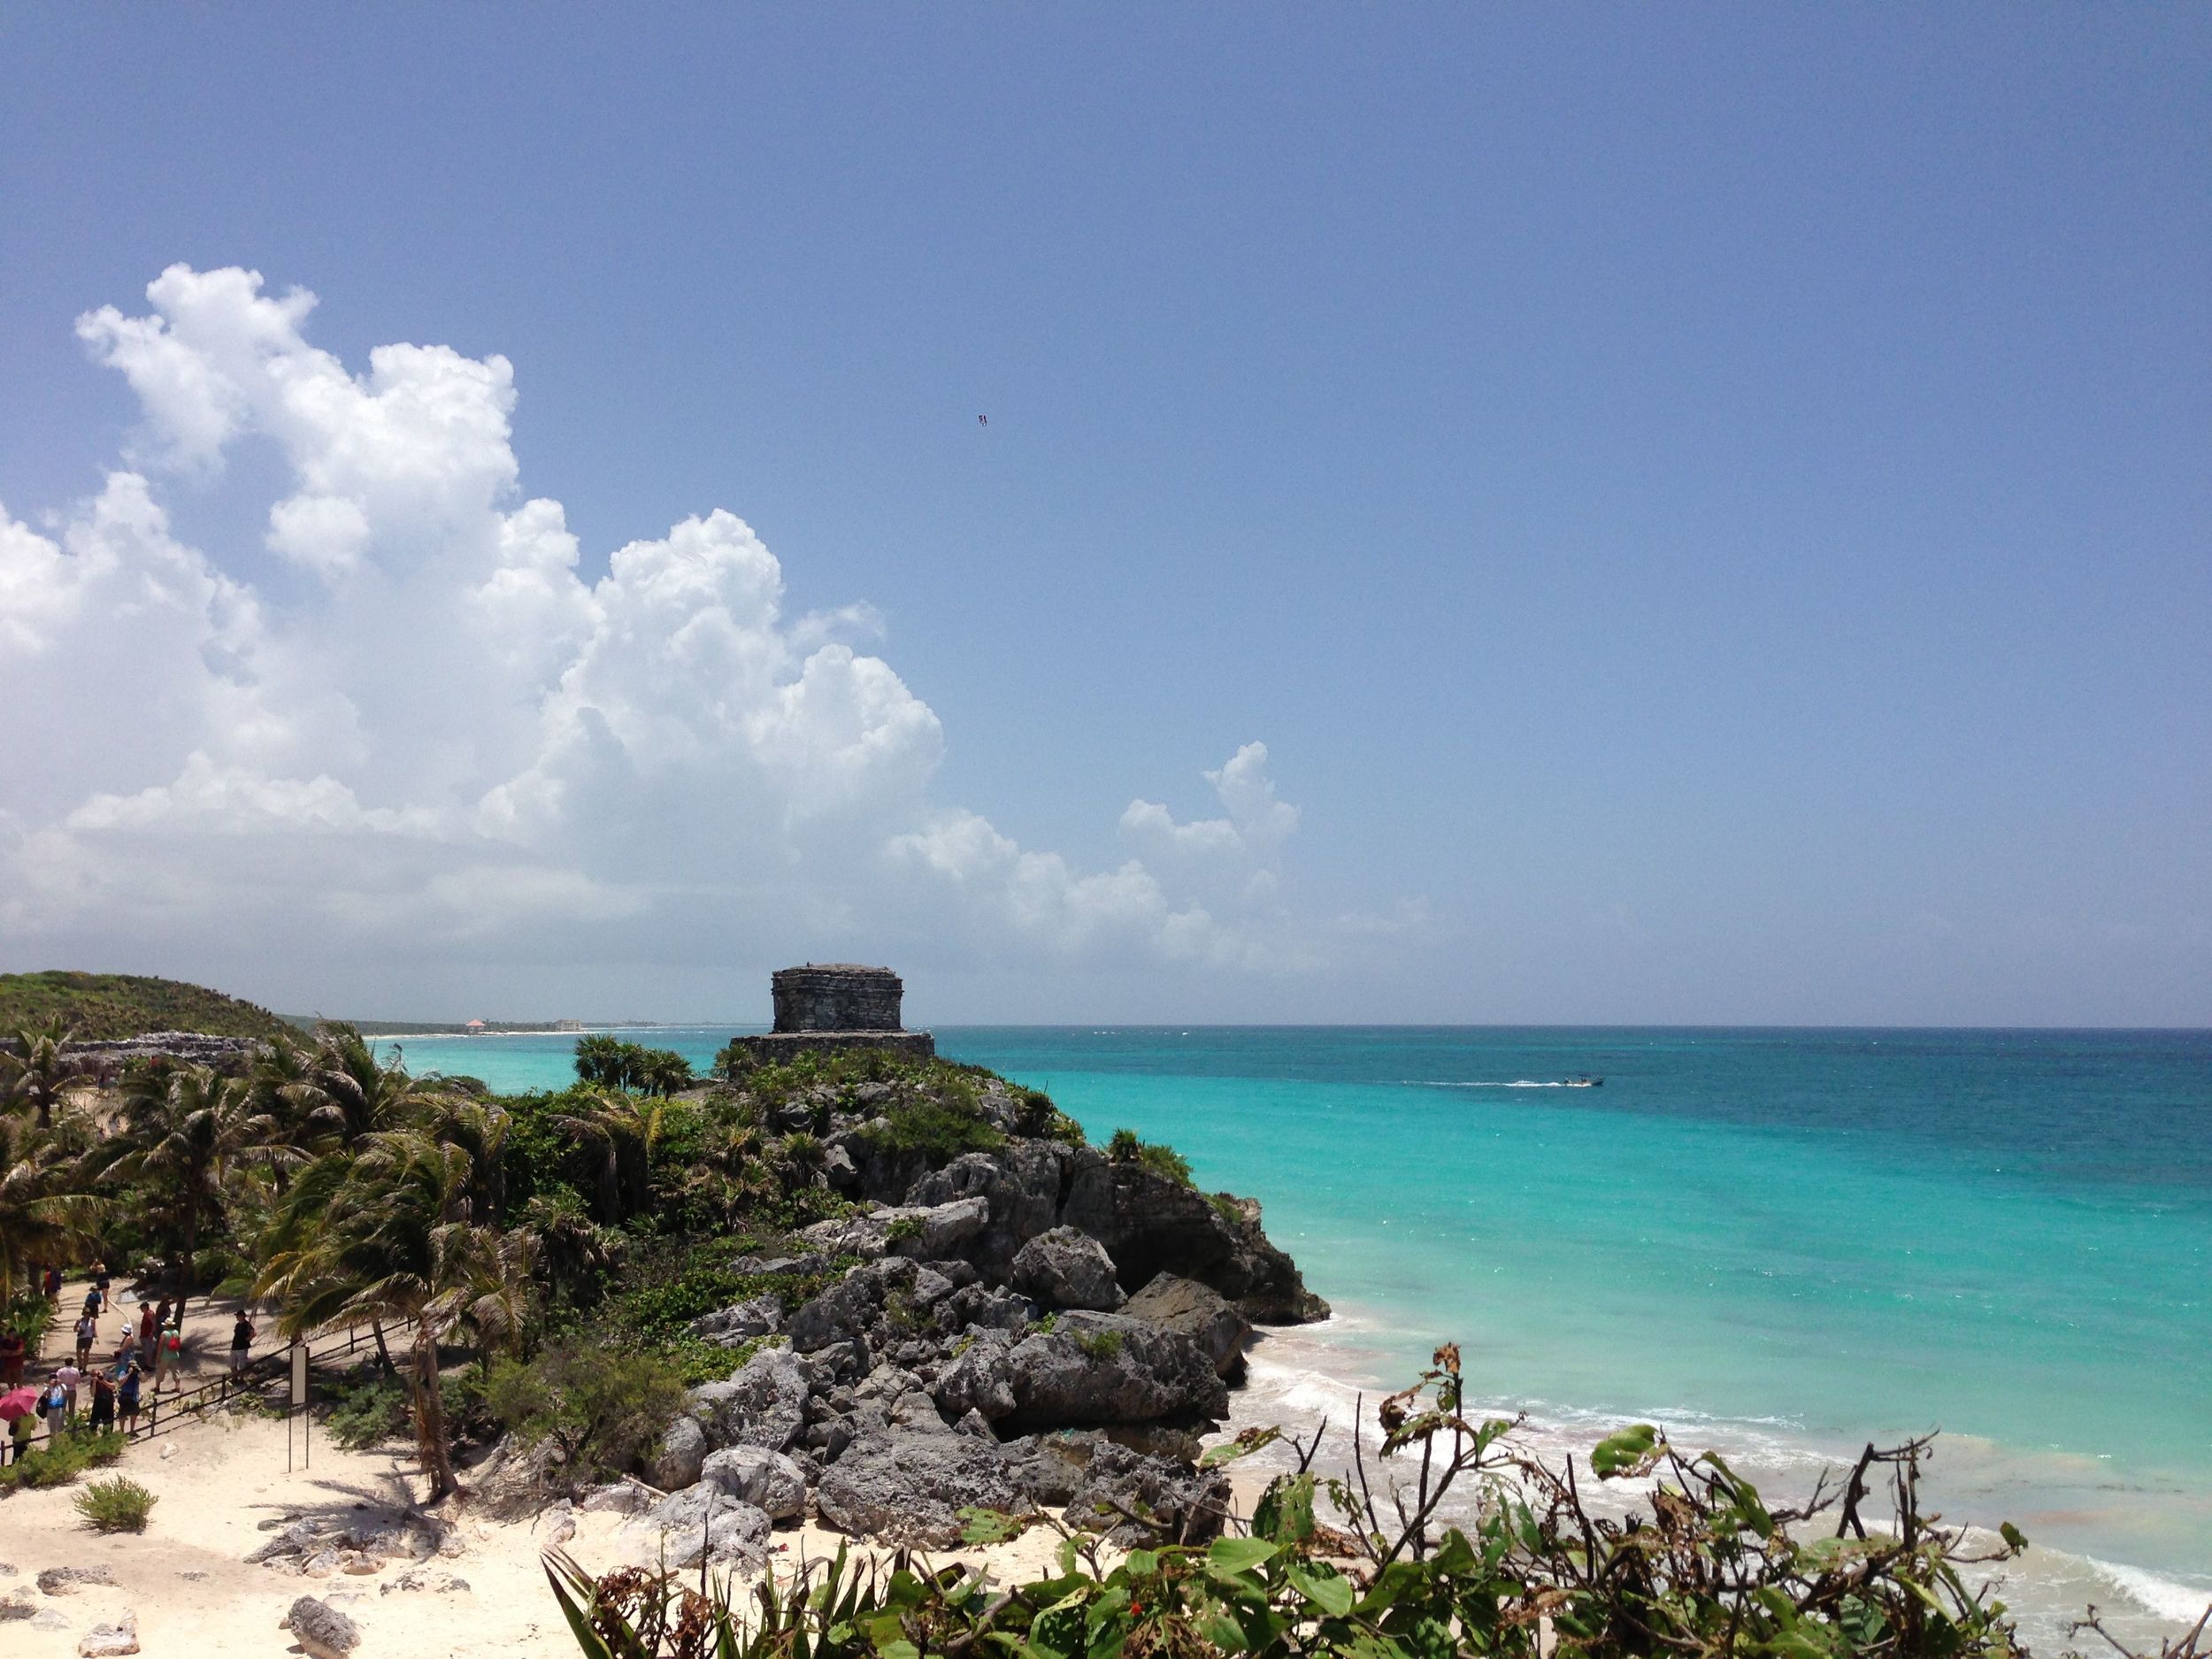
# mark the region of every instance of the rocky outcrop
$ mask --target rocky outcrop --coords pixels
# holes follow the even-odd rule
[[[772,1294],[764,1294],[712,1312],[691,1322],[689,1333],[727,1348],[778,1332],[782,1314],[781,1299]]]
[[[1227,1300],[1205,1284],[1163,1272],[1128,1299],[1122,1312],[1188,1338],[1205,1354],[1225,1381],[1240,1381],[1244,1371],[1244,1347],[1252,1335],[1252,1325]]]
[[[1115,1263],[1104,1247],[1095,1239],[1074,1227],[1061,1225],[1035,1235],[1022,1245],[1011,1262],[1009,1278],[1013,1287],[1049,1309],[1114,1311],[1127,1299],[1115,1279]]]
[[[703,1481],[687,1490],[671,1494],[646,1513],[641,1523],[658,1535],[644,1553],[650,1560],[672,1569],[695,1568],[708,1561],[757,1568],[764,1559],[764,1545],[772,1526],[771,1517],[760,1508],[729,1495],[717,1482]]]
[[[859,1215],[826,1220],[806,1228],[800,1236],[816,1249],[830,1256],[856,1256],[868,1260],[893,1254],[930,1262],[958,1257],[981,1232],[988,1217],[987,1205],[979,1198],[963,1198],[940,1203],[884,1207]]]
[[[1187,1463],[1145,1454],[1110,1442],[1096,1446],[1066,1505],[1066,1524],[1079,1530],[1097,1531],[1125,1547],[1205,1543],[1220,1535],[1229,1511],[1232,1487],[1225,1471],[1196,1468]]]
[[[1201,1437],[1227,1412],[1227,1380],[1240,1376],[1255,1321],[1314,1319],[1327,1311],[1262,1230],[1256,1203],[1202,1193],[1148,1164],[1045,1136],[1056,1121],[1047,1101],[987,1078],[966,1097],[1003,1144],[940,1162],[893,1122],[907,1104],[896,1082],[821,1083],[761,1102],[768,1128],[817,1136],[825,1153],[818,1182],[862,1202],[856,1209],[807,1227],[783,1256],[732,1263],[745,1275],[789,1278],[793,1294],[763,1293],[695,1320],[695,1336],[731,1345],[772,1340],[726,1380],[697,1386],[664,1439],[654,1473],[673,1490],[642,1517],[670,1563],[757,1561],[763,1535],[749,1516],[788,1523],[812,1507],[825,1525],[890,1541],[942,1547],[957,1541],[960,1509],[1068,1506],[1076,1525],[1113,1532],[1122,1542],[1214,1537],[1227,1495],[1226,1478],[1194,1468]],[[826,1286],[823,1273],[840,1259],[858,1263]],[[726,1503],[739,1520],[715,1521]]]
[[[795,1517],[804,1513],[807,1492],[806,1475],[799,1465],[783,1454],[749,1445],[737,1445],[711,1454],[704,1462],[699,1478],[699,1486],[714,1487],[728,1497],[764,1511],[772,1521]]]
[[[823,1476],[817,1492],[817,1507],[825,1522],[845,1532],[901,1543],[942,1548],[960,1541],[959,1509],[972,1506],[1010,1512],[1028,1507],[997,1441],[941,1428],[893,1428],[854,1443]]]
[[[1256,1323],[1302,1323],[1327,1317],[1326,1303],[1307,1290],[1294,1262],[1267,1240],[1252,1201],[1210,1196],[1137,1162],[1110,1160],[1096,1149],[1027,1139],[993,1152],[967,1154],[919,1177],[896,1195],[907,1206],[932,1207],[964,1198],[981,1198],[988,1215],[964,1254],[987,1272],[1003,1279],[1029,1241],[1056,1228],[1073,1228],[1103,1246],[1123,1290],[1146,1284],[1163,1271],[1204,1283]]]
[[[1015,1404],[1009,1421],[1016,1427],[1202,1420],[1223,1417],[1227,1409],[1226,1388],[1208,1359],[1188,1338],[1125,1316],[1071,1311],[1020,1340],[1006,1356],[1006,1375]]]

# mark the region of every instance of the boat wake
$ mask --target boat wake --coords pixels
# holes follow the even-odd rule
[[[1445,1081],[1421,1079],[1402,1079],[1402,1086],[1438,1088],[1469,1089],[1543,1089],[1584,1088],[1598,1086],[1594,1081],[1582,1079],[1490,1081]]]

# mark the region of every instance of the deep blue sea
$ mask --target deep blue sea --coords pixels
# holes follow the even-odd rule
[[[1988,1526],[2011,1519],[2038,1542],[2007,1590],[2042,1652],[2058,1651],[2063,1617],[2093,1601],[2148,1633],[2212,1601],[2212,1033],[1196,1027],[941,1029],[940,1050],[1046,1089],[1098,1140],[1123,1125],[1184,1150],[1202,1185],[1259,1197],[1268,1226],[1339,1317],[1263,1344],[1240,1415],[1342,1418],[1352,1389],[1402,1383],[1440,1340],[1458,1340],[1484,1397],[1529,1412],[1537,1438],[1563,1450],[1626,1418],[1657,1420],[1680,1442],[1717,1447],[1782,1492],[1863,1444],[1941,1429],[1929,1492],[1947,1517]],[[410,1066],[475,1074],[503,1090],[565,1083],[573,1037],[407,1040]],[[704,1064],[735,1026],[639,1033]],[[1556,1087],[1576,1074],[1602,1075],[1601,1088]]]

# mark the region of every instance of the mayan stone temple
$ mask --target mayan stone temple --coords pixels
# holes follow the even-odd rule
[[[933,1036],[928,1032],[909,1032],[902,1026],[902,980],[887,968],[849,964],[812,964],[777,971],[772,977],[773,1033],[733,1040],[762,1064],[775,1063],[806,1049],[882,1047],[918,1059],[934,1056]]]

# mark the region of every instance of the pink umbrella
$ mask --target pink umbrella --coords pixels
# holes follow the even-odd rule
[[[28,1386],[18,1387],[0,1395],[0,1422],[11,1423],[35,1410],[38,1390]]]

